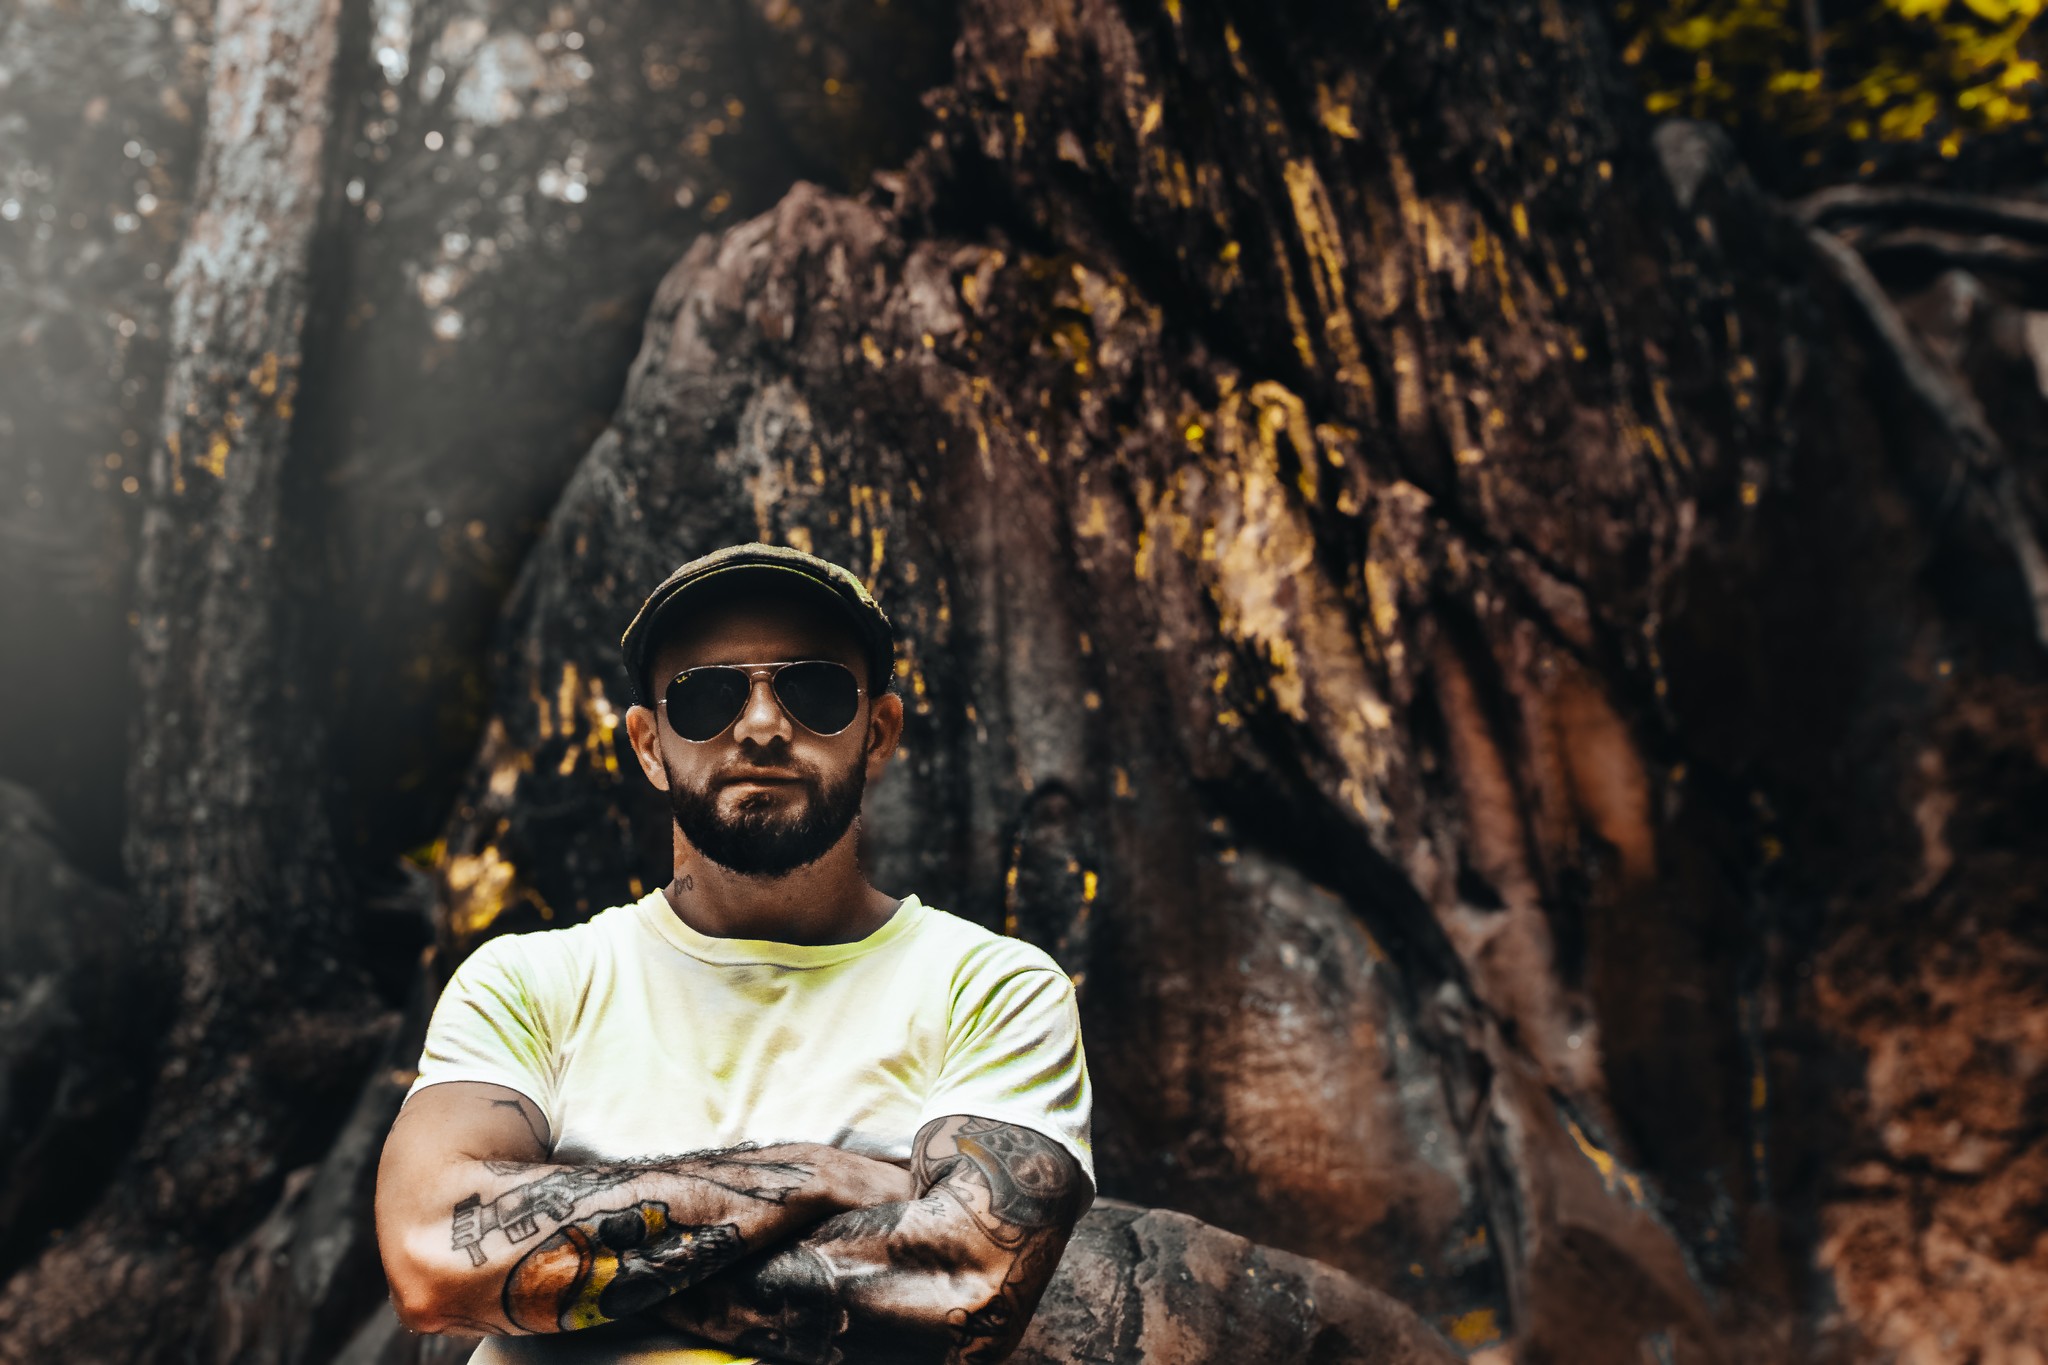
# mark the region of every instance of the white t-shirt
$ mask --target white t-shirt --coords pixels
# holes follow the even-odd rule
[[[752,1143],[818,1142],[907,1166],[916,1131],[934,1118],[970,1114],[1042,1132],[1074,1155],[1092,1185],[1091,1097],[1071,981],[1044,952],[907,897],[884,926],[857,943],[804,945],[705,936],[680,921],[659,889],[572,928],[495,938],[460,966],[436,1007],[412,1093],[439,1082],[478,1081],[504,1086],[528,1097],[546,1117],[556,1161],[644,1160]],[[578,1347],[572,1335],[486,1343],[473,1360],[734,1361],[731,1355],[680,1352],[653,1342],[592,1354],[600,1336]]]

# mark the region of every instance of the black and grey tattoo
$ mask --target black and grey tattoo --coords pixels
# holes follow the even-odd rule
[[[835,1365],[844,1360],[986,1365],[1004,1358],[1020,1338],[1057,1263],[1088,1187],[1075,1158],[1049,1136],[983,1118],[937,1120],[919,1133],[913,1156],[914,1185],[922,1199],[856,1209],[828,1220],[797,1244],[764,1251],[662,1304],[664,1321],[731,1347],[795,1365]],[[984,1270],[999,1286],[984,1303],[962,1305],[957,1288]]]
[[[522,1119],[538,1146],[544,1151],[548,1148],[548,1134],[537,1112],[529,1102],[504,1099],[494,1099],[489,1102],[492,1108],[510,1108]]]
[[[844,1358],[837,1344],[849,1327],[849,1311],[837,1301],[836,1280],[829,1265],[809,1248],[798,1246],[763,1261],[757,1273],[747,1277],[739,1296],[746,1315],[745,1326],[736,1332],[733,1346],[775,1361],[813,1362],[817,1365],[837,1365]]]
[[[473,1266],[482,1266],[488,1258],[481,1242],[488,1233],[499,1229],[515,1244],[537,1236],[542,1215],[558,1222],[569,1217],[579,1200],[588,1195],[613,1188],[638,1173],[614,1167],[556,1168],[541,1178],[516,1187],[484,1204],[479,1194],[471,1194],[453,1207],[452,1248],[466,1252]]]
[[[952,1346],[947,1365],[994,1365],[1005,1358],[1028,1326],[1038,1300],[1064,1251],[1068,1230],[1064,1226],[1041,1231],[1019,1247],[996,1294],[978,1308],[951,1313]]]
[[[543,1175],[484,1202],[479,1192],[453,1205],[451,1239],[453,1249],[466,1252],[473,1266],[482,1266],[489,1257],[483,1241],[492,1231],[501,1231],[515,1245],[538,1235],[542,1216],[558,1224],[569,1218],[583,1199],[621,1186],[654,1170],[689,1177],[746,1198],[780,1205],[813,1175],[810,1167],[800,1163],[755,1159],[729,1154],[710,1154],[668,1162],[610,1164],[579,1167],[548,1167]],[[536,1168],[525,1164],[493,1161],[484,1164],[495,1173],[515,1174]]]
[[[969,1118],[952,1134],[958,1153],[934,1160],[925,1144],[918,1148],[916,1175],[919,1187],[945,1193],[961,1204],[996,1245],[1012,1250],[1022,1245],[1035,1231],[1072,1222],[1075,1194],[1074,1159],[1053,1140],[1030,1129],[979,1118]],[[988,1208],[964,1195],[953,1178],[962,1174],[974,1178],[988,1190]]]

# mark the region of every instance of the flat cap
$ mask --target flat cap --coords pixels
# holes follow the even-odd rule
[[[859,577],[848,569],[793,547],[755,542],[728,546],[682,564],[648,595],[620,639],[624,662],[636,703],[649,706],[645,678],[650,652],[670,626],[714,588],[719,593],[754,582],[815,595],[840,609],[863,648],[868,667],[870,695],[879,695],[891,686],[894,672],[894,633],[890,621]]]

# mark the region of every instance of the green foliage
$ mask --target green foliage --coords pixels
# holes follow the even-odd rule
[[[1621,0],[1615,7],[1627,45],[1623,56],[1644,77],[1647,107],[1655,114],[1691,116],[1778,135],[1801,149],[1808,166],[1847,153],[1867,173],[1885,149],[1909,143],[1932,147],[1952,159],[1971,138],[2017,129],[2034,121],[2047,100],[2040,57],[2048,38],[2048,23],[2039,23],[2047,0],[1636,0]]]

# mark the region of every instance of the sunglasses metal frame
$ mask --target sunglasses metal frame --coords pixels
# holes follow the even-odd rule
[[[685,742],[694,744],[714,742],[728,733],[752,703],[754,685],[766,678],[770,694],[782,712],[794,724],[819,738],[831,738],[851,728],[859,716],[859,700],[867,695],[852,669],[836,660],[812,658],[752,664],[711,664],[680,670],[664,686],[657,701],[657,707],[666,719],[669,689],[687,674],[719,669],[741,672],[747,676],[749,690],[739,709],[718,731],[702,740],[692,739],[676,728],[672,720],[668,722],[670,730]],[[775,678],[784,669],[796,664],[821,664],[839,667],[856,678],[854,685],[856,704],[854,717],[838,729],[829,732],[816,730],[796,716],[775,688]]]

